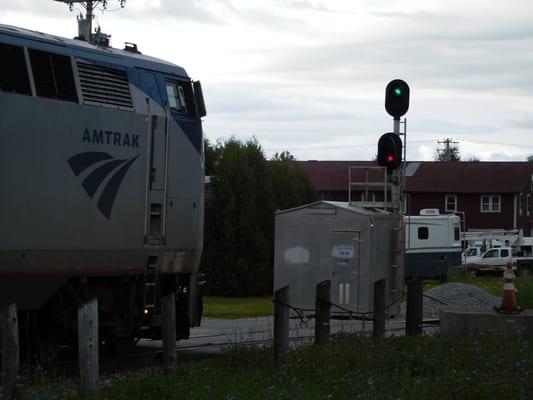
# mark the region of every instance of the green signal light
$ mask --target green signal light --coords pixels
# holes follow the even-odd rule
[[[398,87],[395,87],[393,91],[396,96],[400,96],[404,93],[402,93],[402,89]]]

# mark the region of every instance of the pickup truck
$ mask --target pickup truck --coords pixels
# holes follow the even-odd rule
[[[487,271],[504,271],[509,261],[512,263],[512,268],[516,271],[518,275],[530,275],[533,271],[533,257],[520,257],[513,253],[513,248],[509,247],[501,247],[497,248],[492,248],[488,250],[480,256],[472,255],[473,251],[468,252],[468,248],[463,254],[463,270],[470,271],[475,273]]]

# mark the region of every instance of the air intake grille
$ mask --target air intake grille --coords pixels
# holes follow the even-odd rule
[[[132,100],[126,72],[110,68],[98,66],[78,61],[78,69],[81,87],[84,103],[95,103],[128,108],[132,108]]]

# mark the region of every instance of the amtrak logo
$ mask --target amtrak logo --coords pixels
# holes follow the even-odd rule
[[[131,166],[139,156],[139,154],[131,159],[115,159],[109,154],[102,152],[86,152],[75,155],[67,160],[76,177],[93,166],[94,168],[83,180],[82,185],[88,196],[92,199],[98,189],[107,177],[110,177],[107,182],[100,195],[97,202],[97,207],[108,220],[111,214],[115,199],[121,184],[127,172]]]

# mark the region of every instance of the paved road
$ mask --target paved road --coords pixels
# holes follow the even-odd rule
[[[201,327],[192,329],[190,339],[178,341],[178,352],[189,354],[215,354],[232,347],[247,345],[261,345],[262,343],[271,344],[273,339],[273,317],[261,317],[235,320],[204,318]],[[291,346],[312,341],[314,337],[314,319],[304,322],[299,319],[290,319],[290,334]],[[372,332],[372,321],[342,320],[331,320],[331,334],[335,334],[340,332],[353,333]],[[405,331],[405,321],[393,320],[388,320],[386,324],[386,335],[402,335]],[[161,347],[161,341],[141,340],[138,345],[149,347]]]

